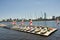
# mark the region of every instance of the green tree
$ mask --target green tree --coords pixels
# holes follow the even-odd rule
[[[5,22],[5,19],[3,19],[2,22]]]

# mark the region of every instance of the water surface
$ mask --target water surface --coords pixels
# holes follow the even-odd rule
[[[0,40],[60,40],[60,25],[57,25],[55,21],[48,21],[47,20],[46,25],[50,27],[58,28],[58,30],[49,36],[48,37],[37,35],[27,33],[21,32],[16,31],[3,28],[0,28]],[[45,25],[44,21],[36,21],[38,22],[34,21],[33,24],[34,25],[43,25],[44,26]],[[12,23],[10,22],[1,22],[7,25],[10,25]],[[30,22],[26,22],[24,23],[28,25],[29,23]],[[19,24],[20,24],[20,22],[16,22]]]

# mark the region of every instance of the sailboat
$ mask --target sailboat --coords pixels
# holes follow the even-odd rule
[[[20,31],[24,31],[26,27],[25,23],[24,25],[24,20],[23,18],[19,26],[20,27]]]
[[[32,19],[30,19],[30,21],[29,25],[32,25]]]
[[[10,29],[18,30],[19,28],[19,27],[16,22],[16,21],[13,20],[12,23],[12,27]]]
[[[16,25],[16,21],[13,20],[12,23],[12,25]]]
[[[30,30],[32,25],[32,20],[30,20],[29,25],[28,25],[24,27],[24,31],[26,31],[26,32]]]

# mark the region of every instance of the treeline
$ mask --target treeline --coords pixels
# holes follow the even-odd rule
[[[34,21],[52,21],[57,19],[57,17],[60,21],[60,16],[56,17],[54,16],[53,15],[51,19],[46,19],[48,18],[45,19],[41,17],[36,19],[31,19]],[[9,18],[11,19],[5,19],[7,20],[3,19],[2,22],[12,22],[13,20],[18,22],[22,21],[22,19],[17,19],[19,18],[15,19]],[[29,20],[25,19],[24,20],[25,21],[29,21],[30,19]]]
[[[53,21],[57,19],[57,17],[60,21],[60,16],[56,17],[54,16],[53,15],[51,19],[47,19],[46,17],[46,19],[41,17],[33,20],[34,21]]]
[[[21,19],[17,19],[19,18],[15,19],[9,18],[11,19],[5,19],[7,20],[3,19],[1,22],[10,22],[15,21],[19,22],[23,20]],[[24,19],[24,21],[29,21],[25,19]]]

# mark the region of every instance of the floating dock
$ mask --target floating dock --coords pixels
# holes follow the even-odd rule
[[[45,36],[48,36],[52,33],[58,29],[54,28],[52,30],[48,31],[46,31],[45,33],[39,34],[42,32],[39,33],[35,33],[38,34]]]
[[[21,26],[20,27],[16,26],[13,26],[11,29],[20,31],[25,32],[31,33],[34,34],[43,35],[44,36],[48,36],[52,33],[57,30],[57,28],[45,27],[38,26],[40,27],[36,26],[23,26],[25,27]]]
[[[48,36],[52,33],[58,29],[56,28],[47,27],[37,26],[25,26],[19,25],[21,26],[15,25],[11,27],[9,27],[4,24],[0,24],[0,26],[5,28],[14,30],[19,31],[26,32],[39,35]]]

